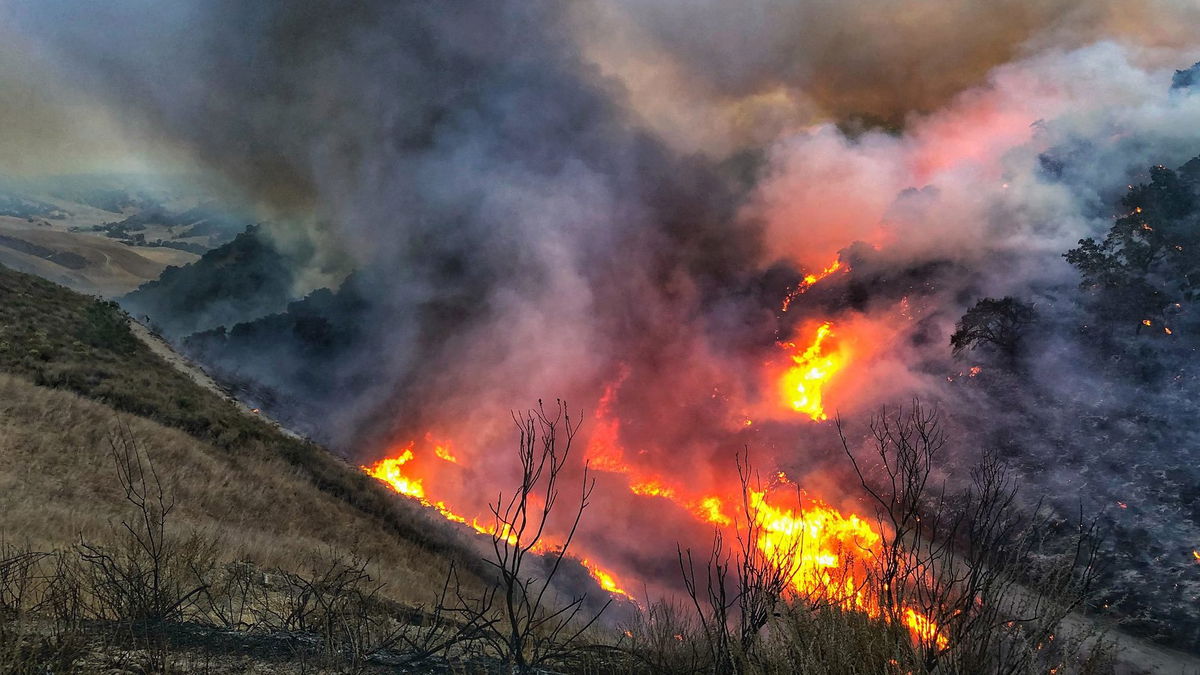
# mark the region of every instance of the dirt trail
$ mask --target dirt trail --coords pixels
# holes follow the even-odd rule
[[[303,439],[300,435],[288,429],[259,411],[246,405],[218,383],[201,368],[178,353],[161,337],[137,320],[130,317],[129,326],[134,335],[140,340],[153,352],[177,370],[186,375],[196,384],[232,402],[247,414],[262,418],[282,433],[297,439]]]

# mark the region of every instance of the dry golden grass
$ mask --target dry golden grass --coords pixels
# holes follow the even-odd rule
[[[324,550],[353,551],[370,559],[372,576],[387,583],[386,596],[407,604],[430,603],[457,548],[449,543],[436,548],[411,541],[333,495],[315,488],[304,472],[282,460],[255,453],[232,453],[151,421],[128,415],[121,416],[178,502],[171,522],[176,531],[199,529],[216,536],[224,561],[247,560],[258,566],[300,572],[307,561]],[[44,550],[66,546],[83,538],[105,540],[129,509],[115,476],[108,438],[118,421],[112,409],[64,391],[40,387],[16,377],[0,374],[0,533],[9,543]],[[397,516],[428,521],[427,516],[397,498]]]

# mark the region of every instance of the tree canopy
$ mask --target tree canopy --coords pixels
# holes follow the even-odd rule
[[[989,345],[1011,359],[1016,356],[1025,328],[1034,322],[1036,314],[1032,306],[1010,297],[1005,297],[1000,299],[983,298],[970,308],[956,324],[956,330],[950,339],[954,355],[959,357],[964,351],[972,350],[981,345]]]

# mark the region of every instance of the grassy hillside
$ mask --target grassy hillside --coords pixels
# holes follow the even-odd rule
[[[5,516],[0,528],[7,537],[20,536],[46,544],[71,541],[79,532],[105,520],[105,504],[113,505],[117,496],[105,439],[119,414],[129,418],[130,428],[178,487],[181,517],[198,525],[214,528],[230,542],[230,556],[253,555],[273,565],[319,543],[367,549],[401,576],[417,575],[408,586],[428,587],[434,583],[427,575],[454,546],[440,528],[433,527],[422,510],[396,497],[383,486],[316,445],[286,435],[216,393],[204,389],[155,354],[131,333],[125,315],[113,304],[85,296],[35,277],[0,267],[0,421],[6,432],[0,443],[0,483],[4,488]],[[51,506],[43,495],[53,495]]]
[[[235,454],[199,441],[182,432],[142,418],[122,418],[152,461],[177,504],[171,520],[179,530],[200,530],[215,539],[221,562],[250,561],[259,567],[300,571],[310,560],[328,550],[353,551],[371,560],[373,576],[388,582],[387,594],[397,601],[414,604],[429,603],[431,591],[444,577],[446,560],[421,543],[381,530],[378,520],[333,495],[316,489],[309,479],[284,460],[253,453]],[[127,511],[108,442],[117,422],[112,409],[68,392],[39,387],[21,378],[0,374],[0,534],[6,542],[37,550],[51,550],[83,539],[104,540]],[[430,527],[421,514],[397,510],[395,516]]]
[[[164,427],[174,429],[237,460],[281,462],[313,491],[340,502],[372,521],[379,532],[434,549],[444,546],[438,535],[431,535],[425,523],[413,523],[414,512],[384,487],[316,445],[284,435],[266,421],[247,414],[233,402],[203,388],[159,357],[131,333],[124,313],[114,304],[90,298],[36,277],[0,268],[0,373],[7,373],[41,386],[69,391],[120,412],[143,417]]]
[[[333,620],[362,631],[392,630],[431,605],[452,564],[460,570],[463,590],[478,586],[479,559],[463,536],[425,509],[400,497],[317,445],[287,435],[169,364],[131,331],[128,317],[115,305],[0,266],[0,672],[312,671],[314,653],[341,663],[363,656],[344,654],[345,636],[330,635]],[[163,577],[186,603],[168,610],[169,623],[158,622],[156,638],[129,628],[141,621],[136,601],[148,580]],[[161,484],[165,500],[140,509],[127,490],[132,481],[153,496]],[[153,468],[152,478],[119,480],[131,457]],[[157,533],[167,554],[159,561],[137,538]],[[222,625],[239,636],[269,634],[266,638],[231,638],[228,646],[213,643]],[[327,643],[308,643],[292,634],[325,636]],[[355,640],[382,640],[378,635],[356,634]],[[337,644],[332,658],[321,644]],[[187,594],[187,584],[198,584],[196,594]],[[178,633],[167,640],[162,625]]]
[[[956,632],[951,650],[937,631],[911,634],[899,621],[883,622],[832,604],[822,594],[792,596],[761,558],[742,557],[737,598],[770,598],[768,610],[739,643],[729,631],[733,607],[655,603],[620,626],[587,623],[591,608],[560,594],[552,584],[562,550],[537,560],[511,555],[502,574],[490,575],[456,530],[310,442],[292,438],[166,362],[135,334],[117,305],[89,298],[37,278],[0,268],[0,674],[46,672],[361,672],[437,665],[450,672],[511,672],[504,664],[545,665],[567,672],[808,672],[992,672],[1000,661],[1023,673],[1077,665],[1073,672],[1107,672],[1108,649],[1084,645],[1096,637],[1088,624],[1062,632],[1053,649],[1042,650],[1042,635],[1056,630],[1072,596],[1048,582],[1046,597],[1063,601],[1032,613],[1039,629],[1002,637],[987,627]],[[559,576],[575,589],[588,579],[582,567],[567,561],[579,577]],[[1074,564],[1067,559],[1062,584],[1074,588]],[[453,585],[445,575],[451,563],[464,572]],[[505,598],[518,602],[507,623],[503,616]],[[984,608],[997,614],[1007,605],[997,602]],[[1014,649],[997,651],[998,639]]]

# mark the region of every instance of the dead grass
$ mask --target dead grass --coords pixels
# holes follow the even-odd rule
[[[0,485],[17,489],[33,480],[49,492],[31,492],[48,523],[58,527],[82,505],[91,516],[105,511],[102,480],[87,481],[88,472],[105,470],[91,459],[113,421],[112,409],[159,423],[135,430],[147,446],[164,455],[173,480],[193,494],[194,511],[225,524],[229,550],[270,551],[285,559],[289,549],[309,550],[320,543],[355,543],[366,553],[401,541],[429,556],[453,557],[456,543],[442,528],[374,480],[317,445],[288,436],[173,367],[132,334],[125,315],[117,307],[27,274],[0,267],[0,373],[9,373],[45,387],[70,391],[107,406],[54,408],[67,399],[46,400],[42,391],[27,400],[6,396],[0,407],[12,409],[12,452],[24,452],[27,465],[11,464],[0,471]],[[73,467],[55,466],[69,458],[91,463]],[[36,428],[52,435],[40,441]],[[345,529],[331,540],[330,530]]]
[[[234,455],[148,420],[126,416],[126,421],[176,497],[175,526],[211,532],[219,542],[221,560],[228,562],[246,560],[260,567],[299,571],[311,559],[329,548],[353,552],[370,559],[372,576],[388,583],[385,593],[396,601],[412,604],[428,603],[444,577],[449,543],[437,550],[380,528],[376,520],[331,495],[316,489],[303,473],[284,461],[253,455]],[[0,530],[8,541],[36,550],[63,548],[83,538],[105,539],[124,508],[122,491],[115,478],[107,439],[116,422],[112,410],[69,393],[39,387],[15,377],[0,374]],[[426,516],[396,499],[396,515],[421,522]]]

